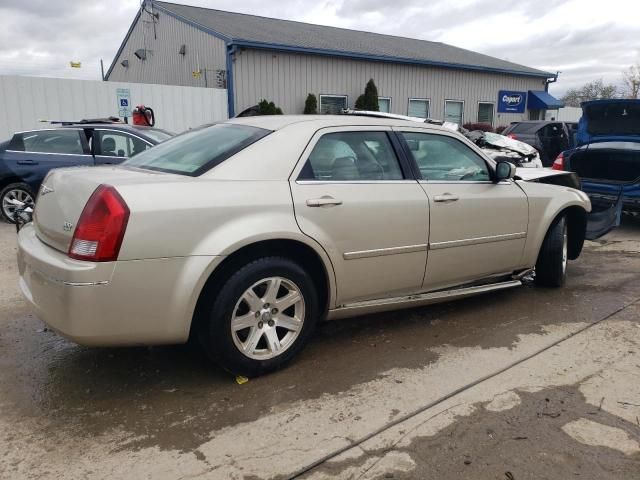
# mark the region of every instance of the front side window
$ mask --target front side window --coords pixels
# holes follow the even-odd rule
[[[344,109],[348,108],[347,101],[347,96],[339,95],[320,95],[320,107],[319,112],[322,114],[340,114]]]
[[[493,115],[494,107],[493,103],[487,102],[480,102],[478,106],[478,115],[477,119],[478,123],[482,123],[490,125],[493,125]]]
[[[74,154],[81,155],[85,153],[81,141],[79,131],[75,130],[64,130],[47,130],[27,132],[15,134],[8,148],[12,150],[37,153],[68,154]]]
[[[408,106],[408,116],[422,118],[426,119],[429,118],[429,108],[430,104],[429,100],[425,99],[409,99]]]
[[[458,140],[448,136],[435,134],[411,132],[403,132],[402,134],[419,169],[422,179],[432,181],[491,181],[488,167],[485,161],[468,147]]]
[[[391,109],[391,98],[387,97],[378,97],[378,101],[379,109],[380,112],[390,113]]]
[[[197,176],[214,167],[269,134],[270,130],[242,125],[220,123],[204,128],[191,130],[168,140],[127,160],[123,165],[146,169],[193,176]]]
[[[403,174],[397,158],[386,132],[371,132],[360,131],[356,132],[343,132],[329,133],[322,136],[315,145],[302,171],[299,179],[304,180],[337,181],[366,181],[399,180],[404,179]]]
[[[136,137],[131,136],[124,132],[100,130],[96,130],[92,139],[94,147],[94,153],[97,155],[119,157],[131,157],[152,147],[148,143]]]
[[[464,103],[460,101],[456,101],[447,100],[445,103],[445,121],[461,125],[463,124],[463,119]]]

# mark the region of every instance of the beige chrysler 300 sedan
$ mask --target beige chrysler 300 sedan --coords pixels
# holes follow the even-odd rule
[[[585,194],[562,181],[563,172],[527,169],[522,173],[509,163],[496,163],[461,135],[434,125],[390,119],[345,115],[341,116],[284,116],[235,119],[185,133],[144,152],[119,166],[61,169],[49,174],[39,192],[33,222],[20,230],[18,258],[21,288],[41,319],[58,332],[80,344],[104,346],[181,343],[194,338],[210,357],[234,374],[257,375],[278,368],[300,351],[320,320],[429,304],[520,285],[522,277],[534,269],[538,285],[557,287],[564,283],[567,260],[578,258],[584,241],[586,213],[592,208]]]

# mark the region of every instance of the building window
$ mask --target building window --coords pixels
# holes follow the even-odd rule
[[[380,97],[379,95],[378,99],[379,111],[381,112],[390,113],[391,111],[391,98],[389,97]]]
[[[461,126],[463,123],[464,101],[446,100],[445,103],[445,121],[457,124]]]
[[[410,98],[408,102],[408,116],[422,118],[429,118],[430,103],[429,99],[412,99]]]
[[[478,123],[484,123],[493,126],[493,120],[494,104],[490,102],[479,102],[478,107],[478,114],[477,119]]]
[[[320,95],[320,108],[319,110],[321,114],[340,114],[342,110],[348,107],[347,101],[348,97],[343,95]]]

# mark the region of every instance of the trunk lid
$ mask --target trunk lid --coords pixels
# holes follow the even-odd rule
[[[624,99],[611,99],[609,100],[598,100],[582,103],[583,115],[579,121],[576,139],[578,146],[596,142],[615,141],[640,142],[640,100]]]
[[[104,184],[116,187],[131,184],[168,181],[175,180],[177,176],[169,174],[122,167],[106,166],[104,167],[83,167],[52,170],[50,174],[46,177],[41,187],[37,199],[33,219],[37,235],[40,240],[59,251],[67,252],[80,216],[89,198],[99,185]]]

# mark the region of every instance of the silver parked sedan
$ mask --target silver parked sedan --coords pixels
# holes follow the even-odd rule
[[[236,119],[185,133],[136,156],[120,166],[64,169],[49,173],[40,191],[33,222],[20,230],[18,257],[21,289],[38,314],[53,329],[80,344],[102,346],[179,343],[195,337],[211,357],[231,372],[253,376],[278,368],[301,350],[319,320],[418,306],[521,285],[521,277],[534,269],[538,285],[560,287],[565,280],[567,260],[580,256],[590,200],[574,186],[567,172],[527,169],[522,173],[509,163],[496,163],[460,134],[437,126],[392,119],[346,116],[279,116]]]

